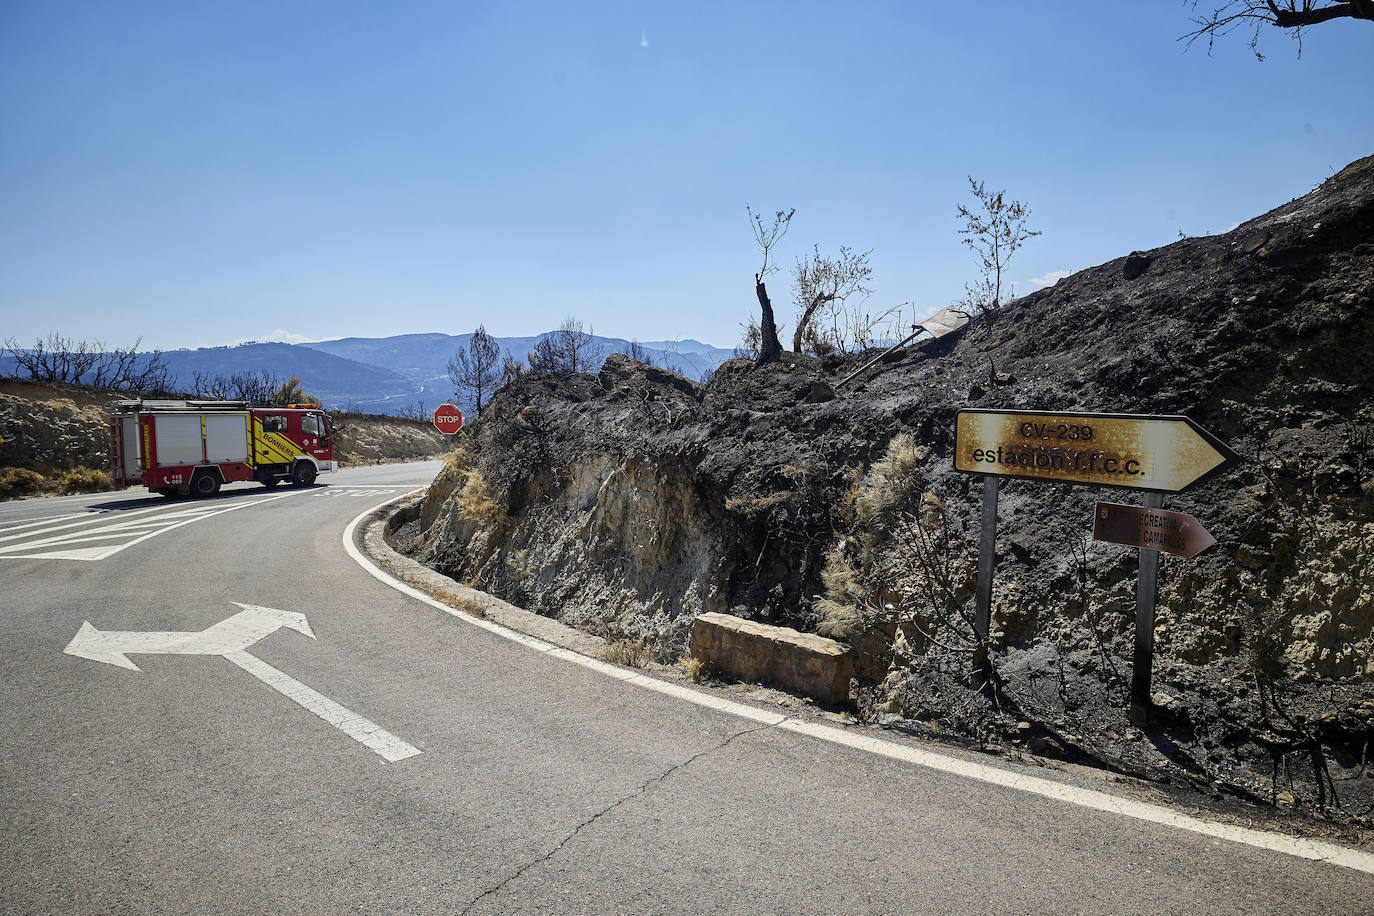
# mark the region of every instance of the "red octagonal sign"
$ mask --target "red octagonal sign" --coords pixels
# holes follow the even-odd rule
[[[450,436],[460,430],[463,424],[463,416],[460,410],[454,405],[446,403],[438,406],[435,410],[433,416],[433,424],[440,432]]]

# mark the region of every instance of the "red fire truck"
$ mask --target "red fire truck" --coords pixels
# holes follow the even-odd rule
[[[244,401],[154,400],[138,399],[110,402],[112,444],[111,449],[112,479],[119,485],[142,484],[163,495],[213,496],[225,482],[256,481],[271,488],[286,480],[299,487],[313,484],[319,472],[338,470],[334,455],[335,436],[327,415],[315,404],[252,408]]]

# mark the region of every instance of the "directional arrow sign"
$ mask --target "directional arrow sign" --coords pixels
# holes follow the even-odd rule
[[[1216,544],[1216,540],[1198,520],[1188,514],[1146,507],[1102,502],[1096,502],[1094,516],[1093,540],[1157,550],[1186,558],[1191,558]]]
[[[303,614],[234,602],[242,611],[200,632],[156,631],[101,631],[86,621],[64,650],[68,654],[137,671],[141,669],[128,658],[128,654],[167,654],[220,655],[325,721],[341,730],[392,763],[421,753],[418,749],[248,653],[246,649],[283,626],[314,639],[315,635]]]
[[[1027,411],[960,410],[956,416],[955,469],[968,473],[1029,478],[1049,481],[1172,492],[1179,492],[1228,466],[1238,458],[1230,448],[1187,417]]]

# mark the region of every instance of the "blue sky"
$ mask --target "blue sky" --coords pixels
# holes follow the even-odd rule
[[[751,273],[759,266],[744,208],[798,210],[779,255],[785,268],[815,245],[872,249],[874,308],[909,300],[922,316],[949,304],[976,273],[954,217],[971,174],[1027,203],[1041,235],[1015,256],[1009,274],[1021,294],[1045,278],[1189,235],[1219,232],[1301,194],[1374,147],[1374,23],[1341,21],[1309,30],[1302,53],[1281,33],[1264,35],[1258,62],[1241,34],[1184,52],[1189,9],[1179,2],[721,3],[89,2],[2,0],[0,23],[0,333],[25,341],[49,331],[171,348],[262,338],[278,330],[311,338],[469,331],[480,322],[500,337],[538,333],[573,315],[604,334],[644,340],[691,337],[730,347],[755,307]],[[792,311],[785,272],[769,283],[786,325]]]

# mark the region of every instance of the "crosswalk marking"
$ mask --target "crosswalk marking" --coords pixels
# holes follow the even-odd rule
[[[0,559],[60,559],[90,561],[102,560],[148,539],[186,525],[229,512],[297,495],[295,492],[243,501],[226,507],[219,501],[189,506],[160,506],[131,510],[109,510],[78,514],[80,521],[69,521],[73,516],[60,516],[47,520],[46,528],[39,523],[14,526],[8,531],[23,527],[29,529],[20,533],[0,536]]]
[[[89,513],[71,513],[57,516],[47,516],[36,520],[32,520],[22,523],[0,527],[0,534],[21,529],[47,524],[60,519],[66,519],[84,517]]]

